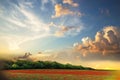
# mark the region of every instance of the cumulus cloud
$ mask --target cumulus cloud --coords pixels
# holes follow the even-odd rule
[[[73,0],[63,0],[64,5],[65,4],[68,4],[74,7],[78,7],[80,5],[78,3],[74,3]]]
[[[67,15],[76,15],[81,16],[81,13],[80,12],[76,12],[71,10],[67,7],[64,7],[64,6],[60,4],[57,4],[54,6],[55,10],[55,15],[52,16],[52,18],[55,18]]]
[[[86,56],[86,54],[93,53],[102,53],[103,55],[111,53],[111,54],[115,53],[113,54],[119,54],[120,52],[120,35],[119,37],[120,33],[120,28],[112,26],[108,26],[104,28],[103,29],[102,31],[98,31],[95,36],[95,39],[94,40],[90,39],[92,38],[86,37],[82,39],[82,43],[76,43],[72,46],[74,46],[76,50],[80,51],[83,55],[84,56]]]
[[[70,14],[68,15],[73,15],[75,13],[73,12],[69,9],[70,8],[64,7],[60,4],[56,4],[55,7],[55,15],[51,17],[54,18],[67,15]]]

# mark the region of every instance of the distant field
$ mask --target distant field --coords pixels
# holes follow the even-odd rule
[[[87,70],[62,70],[52,69],[54,70],[50,69],[46,69],[40,70],[41,69],[37,70],[7,70],[3,71],[6,76],[9,80],[120,80],[120,76],[119,78],[120,75],[116,74],[118,73],[114,71],[103,71]]]

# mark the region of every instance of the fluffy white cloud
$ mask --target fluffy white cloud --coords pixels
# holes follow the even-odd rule
[[[73,15],[75,13],[69,9],[70,8],[64,7],[60,4],[56,4],[55,7],[55,15],[51,17],[54,18],[59,17],[67,15]]]
[[[102,31],[98,31],[95,36],[95,40],[90,39],[92,38],[87,37],[82,39],[82,43],[78,44],[74,44],[75,49],[76,49],[81,52],[84,56],[88,53],[102,53],[104,55],[108,53],[112,53],[117,54],[120,52],[120,35],[119,37],[120,33],[120,28],[119,28],[112,26],[108,26],[104,28],[103,29]]]
[[[55,10],[55,15],[52,16],[52,18],[55,18],[68,15],[76,15],[80,16],[83,15],[79,12],[73,11],[68,8],[69,7],[64,7],[64,6],[60,4],[57,4],[54,6]]]

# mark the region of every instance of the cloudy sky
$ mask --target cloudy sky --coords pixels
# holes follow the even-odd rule
[[[30,52],[31,53],[30,57],[26,57],[35,60],[50,60],[54,61],[55,60],[64,63],[69,63],[79,65],[79,64],[95,68],[104,69],[120,69],[120,4],[119,6],[120,1],[116,0],[98,0],[100,1],[92,0],[0,0],[0,58],[4,58],[7,59],[13,56],[19,55],[24,56],[25,51],[26,52]]]

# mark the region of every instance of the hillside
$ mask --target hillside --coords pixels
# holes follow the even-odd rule
[[[84,67],[80,65],[79,66],[70,64],[66,63],[68,64],[63,64],[53,61],[54,62],[50,61],[36,61],[36,62],[24,60],[19,60],[15,61],[4,61],[4,65],[3,69],[73,69],[88,70],[93,70],[93,68],[88,67]]]

